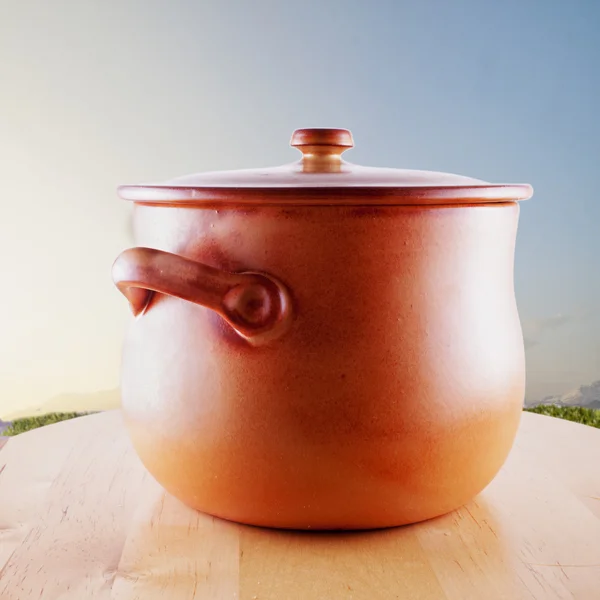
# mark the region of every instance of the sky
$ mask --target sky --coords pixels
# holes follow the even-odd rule
[[[0,296],[0,414],[16,407],[35,405],[61,393],[88,393],[118,387],[121,344],[130,312],[110,280],[110,268],[119,251],[133,243],[128,229],[129,205],[116,196],[117,184],[161,180],[198,171],[276,165],[296,160],[297,152],[287,146],[291,132],[298,127],[344,127],[352,130],[356,147],[344,157],[359,164],[448,171],[494,182],[529,182],[536,195],[522,204],[515,262],[516,295],[526,340],[528,400],[562,392],[600,378],[600,203],[597,190],[600,132],[597,110],[600,87],[600,2],[527,0],[398,1],[308,0],[301,2],[183,1],[125,0],[121,2],[27,1],[0,0],[0,245],[4,291]]]

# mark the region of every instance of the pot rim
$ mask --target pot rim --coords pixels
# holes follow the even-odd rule
[[[487,185],[439,186],[385,187],[350,186],[330,187],[287,187],[239,188],[152,185],[123,185],[118,187],[118,194],[122,199],[139,203],[165,205],[198,205],[219,204],[254,205],[315,206],[422,206],[431,205],[452,206],[523,201],[531,198],[534,190],[530,184],[489,184]]]

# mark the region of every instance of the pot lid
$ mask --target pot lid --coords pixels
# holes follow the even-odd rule
[[[207,172],[179,177],[165,182],[153,184],[125,185],[119,187],[119,195],[124,199],[143,203],[194,204],[288,204],[357,205],[468,204],[525,200],[533,195],[532,187],[527,184],[494,184],[468,177],[443,172],[359,166],[342,159],[342,153],[354,146],[352,134],[348,129],[313,128],[295,130],[289,143],[303,154],[298,161],[276,167]]]

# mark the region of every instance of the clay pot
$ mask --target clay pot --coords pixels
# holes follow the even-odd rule
[[[495,477],[510,451],[520,419],[524,397],[524,347],[513,287],[513,262],[520,201],[533,194],[529,185],[495,185],[451,174],[360,167],[342,160],[341,154],[353,144],[348,130],[312,129],[295,131],[291,143],[303,152],[300,161],[277,168],[199,174],[156,185],[121,186],[120,196],[135,202],[134,222],[137,247],[123,252],[114,263],[113,278],[136,314],[125,339],[122,372],[122,406],[133,445],[147,469],[166,490],[195,509],[237,522],[282,528],[357,529],[402,525],[447,513],[473,498]]]

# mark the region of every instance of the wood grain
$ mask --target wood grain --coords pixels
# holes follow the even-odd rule
[[[412,598],[422,600],[571,599],[594,600],[600,598],[600,430],[525,412],[515,447],[500,474],[480,496],[458,511],[437,519],[407,527],[371,532],[318,534],[270,530],[241,526],[192,511],[165,493],[143,468],[126,436],[119,411],[111,411],[49,426],[15,437],[0,451],[0,596],[1,600],[108,599],[114,600],[197,599],[279,600]]]

